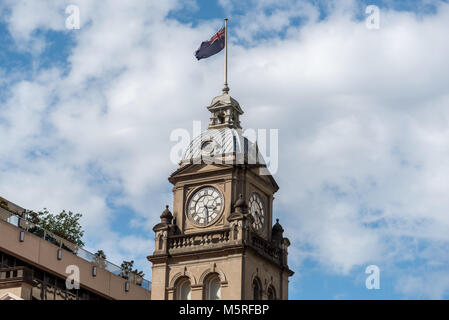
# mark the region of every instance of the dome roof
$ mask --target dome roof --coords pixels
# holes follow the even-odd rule
[[[210,105],[209,109],[213,108],[217,106],[231,106],[238,110],[240,114],[243,114],[243,112],[238,101],[233,98],[229,95],[229,94],[225,93],[221,95],[214,97],[211,102]]]
[[[274,240],[278,240],[278,241],[282,240],[283,236],[284,229],[283,228],[279,223],[279,219],[276,219],[276,222],[272,228],[272,239]]]
[[[182,158],[182,163],[201,163],[201,161],[206,159],[210,163],[214,162],[217,163],[217,159],[221,159],[225,164],[228,159],[232,163],[266,164],[258,151],[257,144],[250,141],[242,135],[242,130],[230,128],[221,128],[219,129],[208,129],[192,140],[188,147],[186,149]]]
[[[161,219],[162,220],[166,222],[170,223],[173,218],[173,216],[169,209],[169,207],[170,206],[166,205],[166,208],[162,213],[160,217]]]

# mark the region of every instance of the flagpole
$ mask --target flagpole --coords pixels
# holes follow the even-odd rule
[[[229,92],[228,81],[227,83],[228,71],[228,59],[227,42],[228,38],[227,27],[228,18],[224,18],[225,24],[225,55],[224,60],[225,58],[224,65],[224,84],[223,93],[227,93]]]

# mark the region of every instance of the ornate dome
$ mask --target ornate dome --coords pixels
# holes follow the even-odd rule
[[[243,136],[239,118],[244,113],[238,102],[228,94],[229,89],[225,87],[223,94],[212,99],[211,103],[207,108],[210,113],[210,119],[208,129],[193,139],[185,151],[181,161],[181,165],[191,163],[199,164],[204,163],[247,164],[258,164],[265,165],[265,162],[258,149],[257,144],[252,142]]]
[[[240,114],[243,114],[243,112],[238,101],[233,98],[227,93],[223,93],[222,95],[214,97],[211,102],[209,108],[212,108],[217,106],[218,105],[222,105],[224,106],[229,105],[240,111]]]
[[[162,222],[169,223],[171,223],[173,216],[169,209],[169,207],[170,206],[166,205],[166,208],[162,213],[160,217]]]
[[[279,224],[279,219],[276,219],[276,222],[272,228],[272,239],[275,241],[282,241],[283,237],[283,233],[284,231],[283,227]]]
[[[263,158],[258,151],[257,144],[250,141],[242,135],[242,129],[226,128],[214,129],[208,129],[192,140],[191,142],[185,151],[182,159],[182,163],[199,163],[204,162],[213,163],[211,162],[220,163],[234,163],[241,164],[245,163],[252,164],[265,164]]]

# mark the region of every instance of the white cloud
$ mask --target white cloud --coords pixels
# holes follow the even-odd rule
[[[432,272],[428,270],[420,270],[423,272],[418,275],[415,273],[409,274],[406,272],[401,276],[400,276],[395,289],[400,292],[406,297],[410,299],[444,299],[448,292],[449,284],[449,273],[440,271]]]
[[[448,259],[443,248],[448,243],[449,205],[446,194],[449,187],[446,177],[449,173],[448,129],[449,75],[447,31],[449,24],[449,5],[440,3],[436,14],[422,17],[409,13],[383,9],[381,30],[367,30],[364,22],[353,19],[360,8],[351,1],[328,8],[330,15],[325,20],[317,21],[318,8],[308,4],[291,7],[289,1],[276,4],[267,0],[235,22],[237,39],[232,39],[230,50],[230,83],[232,95],[239,100],[245,112],[241,122],[245,128],[279,128],[280,146],[278,181],[281,188],[275,200],[275,215],[279,215],[293,246],[290,256],[294,269],[300,270],[301,261],[310,256],[333,272],[349,274],[354,267],[372,263],[389,265],[422,257],[428,264],[441,265]],[[166,18],[169,9],[183,6],[177,2],[74,1],[81,9],[81,30],[72,31],[76,41],[69,57],[70,70],[67,76],[57,69],[37,71],[32,80],[10,84],[10,98],[0,105],[0,171],[0,194],[27,208],[65,208],[84,213],[91,247],[103,248],[111,259],[140,258],[151,253],[151,225],[157,221],[165,203],[170,203],[171,191],[166,178],[176,167],[169,160],[171,130],[181,127],[190,130],[193,120],[202,119],[205,124],[209,116],[205,107],[221,88],[222,56],[198,62],[192,57],[196,46],[215,31],[216,21],[207,21],[194,28]],[[7,20],[10,32],[23,49],[34,51],[36,60],[41,49],[30,45],[39,38],[33,33],[37,28],[63,31],[64,17],[63,4],[18,1],[11,3],[11,14]],[[131,225],[145,224],[149,238],[124,237],[111,230],[111,203],[133,207],[138,216],[129,217]],[[418,250],[410,254],[410,240],[432,242],[426,251]],[[260,41],[253,36],[260,30],[271,32],[269,40]],[[443,282],[438,293],[423,292],[424,296],[441,296],[449,285]],[[305,15],[308,19],[299,27],[291,24],[291,19]],[[240,40],[250,41],[251,48],[241,46]],[[397,291],[405,294],[418,288],[401,289]],[[275,32],[288,30],[282,38]],[[267,7],[275,9],[271,15],[266,12]],[[425,275],[431,278],[438,270]]]

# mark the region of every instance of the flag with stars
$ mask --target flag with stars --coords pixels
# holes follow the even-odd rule
[[[203,41],[198,49],[195,53],[195,57],[199,60],[210,57],[211,56],[219,52],[224,48],[225,44],[225,27],[223,27],[207,41]]]

